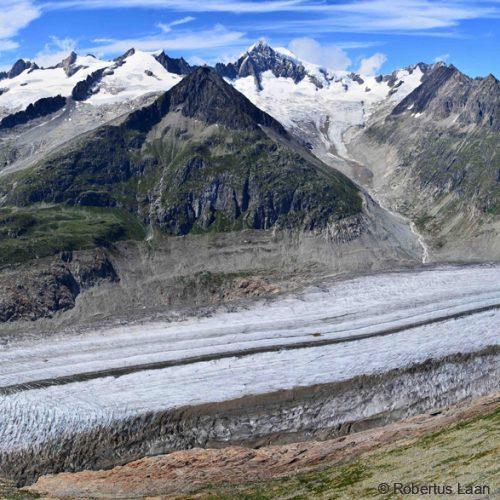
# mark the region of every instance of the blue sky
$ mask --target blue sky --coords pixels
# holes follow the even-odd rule
[[[272,45],[289,47],[303,59],[335,69],[362,70],[373,73],[386,72],[421,61],[445,60],[472,76],[492,74],[500,76],[500,0],[206,0],[0,0],[0,67],[10,66],[19,57],[34,59],[42,65],[54,64],[73,49],[80,53],[90,52],[101,57],[113,57],[133,46],[145,50],[164,49],[171,56],[182,56],[195,63],[233,60],[257,39],[265,39]]]

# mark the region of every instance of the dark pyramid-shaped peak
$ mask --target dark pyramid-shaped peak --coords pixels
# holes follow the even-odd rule
[[[194,118],[209,124],[217,124],[234,130],[255,130],[263,126],[270,128],[282,135],[287,135],[281,124],[269,115],[258,108],[232,86],[223,80],[211,67],[200,67],[195,70],[151,105],[130,114],[126,123],[129,127],[145,131],[160,121],[163,116],[170,112],[181,112],[183,116]]]
[[[168,72],[180,75],[186,75],[192,72],[195,69],[189,65],[183,58],[172,58],[167,55],[163,50],[159,55],[155,56],[155,58]]]

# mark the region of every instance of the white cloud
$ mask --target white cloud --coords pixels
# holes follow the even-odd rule
[[[70,52],[75,50],[77,44],[75,40],[70,38],[60,39],[58,37],[52,36],[49,43],[46,43],[42,51],[36,54],[35,61],[41,66],[45,67],[52,66],[58,63],[67,56]]]
[[[120,54],[133,47],[140,50],[149,51],[154,51],[163,49],[168,50],[189,50],[208,49],[216,47],[226,47],[237,42],[241,43],[243,40],[244,33],[227,29],[221,25],[216,25],[210,30],[191,31],[168,37],[160,36],[155,36],[136,38],[118,39],[114,39],[106,43],[86,48],[84,50],[106,55]]]
[[[159,28],[164,32],[167,33],[172,31],[172,27],[190,22],[194,20],[195,20],[195,18],[191,16],[187,16],[180,19],[173,21],[169,23],[158,23],[157,26]]]
[[[438,56],[437,55],[434,59],[434,62],[445,62],[448,58],[449,60],[450,54],[443,54]]]
[[[11,39],[17,35],[20,30],[24,28],[41,15],[40,9],[29,0],[2,0],[0,16],[0,51],[6,51],[15,49],[19,47],[19,43]]]
[[[59,1],[50,1],[45,4],[45,8],[50,9],[56,9],[73,8],[77,9],[128,8],[156,8],[161,9],[165,8],[185,12],[221,12],[244,13],[260,13],[286,11],[301,10],[303,11],[308,9],[309,0],[277,0],[259,1],[237,0],[124,0],[83,0],[63,0]]]
[[[483,18],[500,18],[500,9],[497,0],[356,0],[331,3],[312,0],[305,0],[282,9],[312,14],[294,19],[276,19],[254,24],[254,29],[266,32],[290,32],[307,34],[340,32],[353,33],[390,33],[404,35],[412,34],[443,37],[456,36],[456,29],[462,21]]]
[[[299,59],[331,69],[336,70],[345,70],[352,63],[346,52],[336,45],[322,45],[312,38],[303,37],[291,40],[288,46],[289,50],[293,52]]]
[[[489,1],[437,0],[359,0],[354,2],[334,4],[330,5],[329,11],[339,13],[335,18],[329,19],[333,27],[346,28],[351,30],[364,32],[393,31],[408,31],[429,30],[456,26],[460,21],[482,17],[498,15],[498,8],[492,7]]]
[[[202,58],[197,56],[193,56],[188,59],[189,64],[193,65],[202,66],[209,64]]]
[[[381,53],[376,53],[370,57],[362,59],[359,67],[358,72],[363,75],[372,75],[378,72],[383,64],[387,61],[386,55]]]
[[[7,39],[15,36],[22,29],[41,15],[40,9],[29,0],[2,0],[2,4],[0,16],[0,39]]]
[[[9,39],[0,40],[0,52],[3,51],[13,50],[19,47],[19,43]]]

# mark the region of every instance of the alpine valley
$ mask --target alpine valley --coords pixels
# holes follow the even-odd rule
[[[419,63],[387,74],[371,75],[334,71],[300,60],[291,51],[259,41],[233,62],[197,67],[163,53],[131,49],[113,61],[72,53],[54,67],[43,67],[22,59],[0,75],[0,409],[0,474],[19,485],[31,484],[46,473],[106,469],[150,456],[196,447],[251,446],[329,439],[491,393],[498,385],[498,307],[500,303],[500,83],[493,75],[471,78],[452,65]],[[98,497],[99,490],[73,490],[65,496]],[[136,498],[133,488],[123,497]]]

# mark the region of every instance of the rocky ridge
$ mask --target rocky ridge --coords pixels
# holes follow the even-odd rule
[[[431,254],[438,258],[465,259],[500,258],[500,228],[498,218],[499,207],[498,144],[500,109],[500,84],[494,76],[471,79],[452,66],[439,64],[432,67],[422,80],[422,84],[397,104],[389,114],[374,114],[366,128],[352,133],[349,151],[361,164],[371,164],[373,188],[396,210],[409,216],[423,233],[431,248]],[[389,191],[388,185],[397,187]]]

